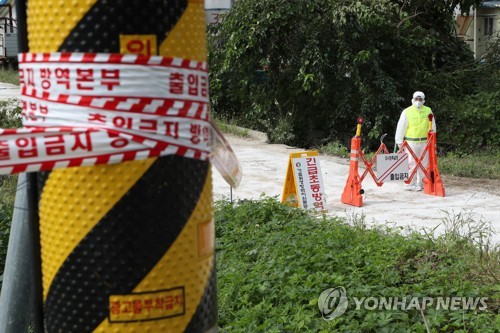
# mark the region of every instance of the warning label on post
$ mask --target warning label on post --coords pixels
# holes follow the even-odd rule
[[[184,286],[171,289],[152,292],[136,293],[125,295],[111,295],[109,298],[109,310],[110,308],[109,319],[110,322],[127,322],[152,320],[177,316],[185,314],[185,295]]]

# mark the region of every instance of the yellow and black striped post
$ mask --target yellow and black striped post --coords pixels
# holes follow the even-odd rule
[[[217,319],[211,167],[209,162],[176,156],[169,156],[119,164],[58,169],[39,180],[41,184],[39,206],[44,313],[47,332],[208,332],[215,331]],[[27,9],[29,52],[83,52],[156,54],[206,62],[204,0],[28,0]]]

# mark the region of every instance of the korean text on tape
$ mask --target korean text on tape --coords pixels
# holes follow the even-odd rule
[[[23,129],[0,129],[0,174],[49,170],[61,167],[107,164],[173,154],[207,161],[212,155],[214,144],[227,152],[213,156],[225,156],[225,163],[215,162],[216,166],[224,166],[224,178],[234,186],[238,185],[241,177],[239,164],[229,145],[219,132],[214,130],[209,111],[207,63],[177,58],[126,54],[76,53],[19,54],[19,71],[23,124]]]

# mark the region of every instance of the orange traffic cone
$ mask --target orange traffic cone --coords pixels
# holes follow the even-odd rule
[[[424,193],[431,195],[445,197],[445,191],[440,175],[438,168],[437,157],[437,145],[436,132],[433,131],[432,126],[432,122],[433,116],[431,113],[429,116],[428,149],[429,159],[429,164],[427,170],[430,178],[424,178]]]
[[[360,207],[362,206],[362,195],[364,191],[361,187],[361,180],[358,171],[359,159],[361,147],[361,140],[360,136],[361,130],[361,126],[363,122],[363,118],[359,117],[357,123],[358,121],[356,136],[351,139],[350,167],[349,174],[341,199],[342,203]]]
[[[424,193],[432,195],[444,197],[445,195],[445,191],[441,177],[438,168],[437,157],[436,136],[435,132],[428,132],[429,156],[429,163],[427,171],[431,178],[424,178]]]

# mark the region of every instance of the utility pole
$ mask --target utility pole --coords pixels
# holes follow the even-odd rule
[[[47,173],[39,173],[33,183],[37,185],[30,193],[38,200],[33,211],[39,220],[43,324],[47,332],[204,332],[217,332],[217,314],[211,164],[195,151],[181,146],[168,146],[170,155],[118,163],[60,168]],[[39,101],[49,114],[53,109],[64,108],[66,112],[75,114],[84,107],[84,111],[92,115],[112,117],[113,125],[121,130],[135,119],[144,127],[159,124],[166,128],[164,135],[197,143],[211,139],[208,127],[190,126],[192,117],[206,114],[208,107],[206,72],[206,54],[204,0],[129,0],[124,2],[95,0],[65,2],[61,1],[27,0],[27,31],[23,32],[31,55],[25,58],[24,69],[35,71],[30,62],[44,58],[43,75],[54,75],[54,93],[48,91]],[[134,104],[123,104],[129,96],[113,95],[113,88],[131,75],[148,72],[149,77],[135,81],[130,93],[144,92],[144,96],[134,95]],[[91,150],[94,144],[86,134],[70,133],[75,143],[69,150]],[[164,102],[155,111],[172,117],[160,124],[153,114],[144,115],[140,110],[151,108],[156,99]],[[158,85],[167,83],[169,87],[163,96],[153,98],[148,95]],[[160,65],[172,71],[167,81],[152,79],[161,70]],[[75,105],[67,101],[112,100],[104,104]],[[175,99],[175,93],[185,96],[205,96],[195,102]],[[136,59],[137,63],[133,70],[120,72],[130,59]],[[116,148],[129,141],[109,134]],[[95,65],[91,62],[108,58],[109,66]],[[72,59],[88,59],[79,68]],[[51,95],[66,96],[55,101],[50,99]],[[135,112],[139,114],[127,116],[124,112]],[[100,81],[101,86],[89,92]]]

